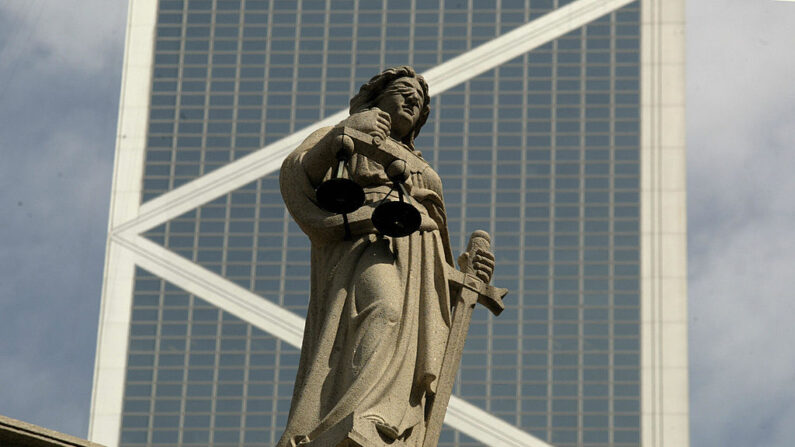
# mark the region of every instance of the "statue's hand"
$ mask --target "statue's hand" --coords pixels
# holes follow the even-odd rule
[[[389,114],[376,107],[364,111],[353,114],[338,124],[337,127],[349,127],[368,134],[373,137],[377,137],[384,141],[390,133],[391,125],[391,118]]]
[[[491,278],[494,270],[495,263],[495,259],[494,255],[491,251],[478,248],[475,251],[474,257],[468,252],[462,253],[458,259],[458,263],[461,271],[474,274],[475,276],[486,284],[489,284]]]

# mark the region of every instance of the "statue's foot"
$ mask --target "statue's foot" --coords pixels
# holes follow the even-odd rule
[[[367,417],[375,426],[380,435],[381,435],[388,439],[386,440],[393,441],[398,438],[400,434],[397,427],[387,423],[381,418],[373,415]]]
[[[291,439],[291,447],[298,447],[303,445],[307,445],[310,441],[310,440],[307,436],[303,435],[299,435],[292,438]]]

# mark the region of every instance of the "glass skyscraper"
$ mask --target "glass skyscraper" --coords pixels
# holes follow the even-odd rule
[[[415,144],[443,179],[452,246],[462,252],[469,234],[478,228],[491,232],[497,263],[493,284],[510,289],[504,314],[496,318],[480,307],[475,312],[440,446],[683,447],[688,446],[685,244],[683,0],[131,0],[89,438],[108,446],[264,446],[276,443],[287,420],[309,293],[309,241],[287,214],[277,185],[280,161],[313,129],[341,121],[358,86],[386,67],[409,64],[427,77],[433,95],[431,116]]]

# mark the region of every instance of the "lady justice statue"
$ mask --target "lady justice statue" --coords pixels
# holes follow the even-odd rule
[[[464,289],[467,277],[482,300],[494,267],[494,258],[486,245],[477,245],[458,259],[469,267],[468,277],[454,269],[439,176],[414,148],[414,141],[428,117],[430,98],[425,80],[410,67],[391,68],[371,78],[350,101],[350,116],[334,127],[322,128],[311,135],[284,161],[280,175],[281,190],[289,212],[311,241],[311,295],[289,420],[278,447],[401,446],[423,446],[442,371],[454,319],[455,293]],[[386,227],[376,217],[380,205],[404,202],[397,215],[388,215]],[[321,197],[325,182],[342,184],[333,199]]]

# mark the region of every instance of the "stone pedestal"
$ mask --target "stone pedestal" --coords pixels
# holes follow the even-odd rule
[[[0,415],[0,446],[5,447],[104,447],[99,444],[44,428],[39,426],[10,418]]]

